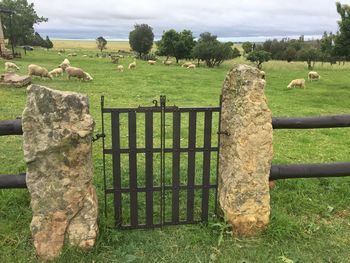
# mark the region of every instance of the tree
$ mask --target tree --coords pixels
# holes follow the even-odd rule
[[[135,51],[139,53],[139,57],[141,57],[143,53],[144,54],[148,54],[151,49],[153,45],[154,36],[152,27],[146,24],[137,24],[134,26],[134,30],[129,33],[129,41],[131,48]]]
[[[241,54],[238,48],[234,47],[233,49],[232,58],[236,58],[241,56]]]
[[[46,22],[49,20],[46,18],[38,16],[34,8],[34,3],[28,4],[28,0],[2,0],[0,3],[0,8],[14,11],[16,12],[12,16],[12,31],[10,26],[11,23],[9,15],[5,14],[1,14],[2,21],[4,28],[4,32],[5,38],[9,38],[12,32],[12,40],[14,45],[28,44],[28,39],[32,39],[34,34],[34,24],[38,24],[42,22]]]
[[[106,49],[107,41],[106,39],[105,39],[101,36],[97,38],[96,41],[96,43],[99,50],[100,48],[101,53],[103,49]]]
[[[235,54],[232,49],[232,42],[222,43],[217,40],[217,36],[212,35],[208,32],[200,34],[200,37],[192,52],[192,57],[205,61],[207,66],[210,67],[218,66],[225,60],[234,58],[235,55],[237,55],[237,51]]]
[[[338,14],[340,15],[341,19],[342,20],[338,21],[339,30],[334,39],[334,47],[333,54],[339,57],[344,57],[345,60],[345,58],[350,56],[350,5],[344,4],[343,5],[339,2],[336,2],[336,6]]]
[[[244,42],[242,45],[243,51],[244,49],[244,54],[249,54],[252,50],[253,52],[253,47],[252,43],[247,41],[248,42]]]
[[[51,40],[50,40],[48,36],[46,36],[46,41],[45,39],[46,45],[45,47],[48,49],[53,48],[53,44]]]
[[[25,44],[31,45],[34,46],[42,47],[46,47],[47,43],[46,42],[41,36],[38,32],[36,32],[33,34],[28,36]]]
[[[176,32],[173,28],[163,33],[161,40],[156,43],[158,48],[157,54],[163,56],[167,56],[167,58],[170,56],[174,56],[176,60],[176,63],[178,63],[179,59],[188,58],[191,56],[191,52],[195,44],[194,38],[190,30],[185,30],[181,32]]]
[[[289,46],[286,50],[284,55],[286,60],[289,62],[290,62],[296,58],[297,51],[296,50],[293,46]]]
[[[269,61],[271,58],[271,53],[263,50],[259,50],[261,51],[252,51],[252,52],[248,54],[247,58],[249,61],[257,63],[257,67],[260,69],[262,68],[262,63],[265,62]]]
[[[336,58],[333,56],[335,55],[334,48],[334,42],[335,36],[330,31],[329,35],[327,32],[324,32],[322,39],[320,41],[320,53],[321,51],[320,58],[322,59],[322,63],[325,61],[327,61],[331,63],[332,64],[335,60]]]
[[[315,63],[319,58],[320,56],[320,52],[315,48],[311,47],[307,47],[300,50],[297,55],[298,59],[302,61],[306,61],[307,63],[309,71],[311,69],[312,69]]]

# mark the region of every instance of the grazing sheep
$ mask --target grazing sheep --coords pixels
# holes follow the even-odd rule
[[[136,61],[135,61],[131,63],[130,63],[128,67],[129,71],[131,69],[135,69],[136,67]]]
[[[71,66],[70,62],[66,57],[64,60],[58,67],[63,69],[64,72],[66,68]]]
[[[172,63],[172,61],[170,60],[165,60],[167,61],[163,61],[163,64],[167,66],[171,65]]]
[[[191,64],[186,67],[189,69],[195,69],[196,67],[196,65],[195,64]]]
[[[50,79],[52,79],[52,75],[49,73],[47,69],[40,66],[34,64],[30,64],[28,67],[28,75],[31,76],[35,76],[46,77]]]
[[[19,70],[20,68],[15,64],[11,62],[5,62],[5,71],[8,72],[12,71],[13,70]]]
[[[293,79],[287,87],[288,88],[298,87],[305,88],[305,79],[295,79],[294,81]]]
[[[56,77],[64,75],[63,74],[63,69],[61,68],[56,68],[54,69],[48,73],[51,74],[51,75]]]
[[[181,67],[186,67],[187,69],[188,66],[194,64],[191,62],[185,62],[184,65],[183,63]]]
[[[67,76],[68,74],[68,79],[70,79],[70,77],[76,77],[80,80],[82,79],[86,81],[90,81],[94,79],[88,73],[83,71],[81,68],[71,67],[67,67],[66,70]]]
[[[266,73],[264,71],[260,71],[261,78],[264,79],[266,78]]]
[[[311,81],[315,80],[319,80],[321,77],[317,72],[313,71],[312,71],[308,73],[308,80]]]
[[[124,69],[123,65],[119,65],[118,64],[117,69],[119,72],[123,72],[124,70]]]
[[[157,62],[153,60],[152,60],[148,60],[148,64],[151,65],[153,65]]]

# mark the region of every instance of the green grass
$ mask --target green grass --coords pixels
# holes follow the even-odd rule
[[[349,244],[350,216],[349,186],[350,182],[349,178],[321,179],[306,179],[278,181],[277,186],[271,193],[271,222],[266,231],[256,237],[244,239],[230,237],[224,224],[220,223],[221,227],[212,225],[221,221],[212,217],[208,225],[179,226],[143,231],[120,231],[113,229],[112,214],[106,219],[103,214],[103,199],[101,141],[93,143],[93,149],[95,184],[98,191],[100,210],[99,226],[100,232],[96,247],[87,253],[73,248],[65,249],[57,262],[262,262],[286,262],[285,258],[298,262],[350,262]],[[33,83],[47,86],[54,89],[74,91],[88,94],[90,101],[91,112],[96,122],[95,134],[101,131],[100,96],[104,94],[106,106],[115,107],[132,107],[152,105],[152,100],[158,99],[160,94],[166,94],[170,105],[185,106],[218,106],[220,92],[225,75],[233,64],[245,62],[241,59],[227,62],[218,68],[211,69],[200,67],[194,70],[187,70],[176,65],[167,67],[159,63],[152,67],[141,61],[137,61],[137,68],[133,71],[117,72],[116,67],[109,59],[83,58],[83,54],[95,54],[97,50],[85,51],[76,50],[79,56],[69,58],[73,66],[81,67],[95,77],[92,82],[67,81],[66,76],[52,80],[34,78]],[[350,65],[340,66],[333,66],[317,64],[316,69],[322,77],[318,82],[306,83],[306,89],[286,89],[291,79],[307,77],[306,63],[289,63],[272,61],[263,65],[267,76],[266,94],[269,106],[275,116],[307,116],[350,113]],[[274,130],[274,163],[350,162],[350,129],[339,129],[309,130]],[[31,219],[30,198],[27,190],[0,190],[0,262],[37,262],[29,229]],[[25,170],[22,148],[22,138],[18,136],[0,137],[0,173],[19,173]],[[22,114],[26,98],[26,89],[0,87],[0,119],[13,119]],[[16,62],[21,68],[20,73],[25,74],[27,65],[34,63],[44,66],[51,70],[63,61],[64,57],[58,55],[56,51],[34,50]],[[134,59],[127,57],[120,61],[125,68]],[[187,135],[184,130],[181,135],[186,142]],[[183,165],[181,169],[185,174],[187,167]],[[171,139],[168,135],[166,144],[170,144]],[[136,142],[142,144],[142,137]],[[224,241],[219,242],[221,235]],[[199,121],[199,125],[203,125],[203,121]],[[166,129],[171,130],[171,124]],[[168,164],[167,171],[171,169]],[[196,168],[200,171],[200,165]]]

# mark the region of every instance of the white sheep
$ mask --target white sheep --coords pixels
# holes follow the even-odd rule
[[[63,69],[64,72],[65,70],[65,69],[71,66],[70,62],[66,57],[64,60],[58,67]]]
[[[28,75],[31,76],[35,76],[46,77],[52,79],[52,75],[49,73],[47,69],[40,66],[34,64],[30,64],[29,66],[28,64]]]
[[[15,63],[9,62],[5,62],[5,71],[8,72],[15,70],[19,70],[20,69]]]
[[[310,71],[308,74],[308,80],[310,81],[317,80],[318,80],[322,77],[315,71]]]
[[[188,66],[194,64],[191,62],[187,62],[183,63],[181,67],[186,67],[187,69]]]
[[[305,79],[295,79],[294,81],[293,79],[287,87],[288,88],[298,87],[305,88]]]
[[[56,68],[49,72],[51,75],[56,77],[64,75],[63,74],[63,69],[61,68]]]
[[[195,69],[196,67],[196,65],[195,64],[191,64],[186,67],[189,69]]]
[[[130,63],[128,67],[129,71],[131,69],[135,69],[136,67],[136,62],[134,59],[134,62]]]
[[[123,72],[124,70],[124,69],[123,65],[119,65],[118,64],[117,69],[119,72]]]
[[[163,61],[163,64],[167,66],[169,66],[173,63],[172,62],[171,60],[165,60],[167,61]]]
[[[265,79],[266,77],[266,73],[264,71],[260,71],[260,75],[262,79]]]
[[[76,77],[80,80],[82,79],[88,81],[94,80],[93,79],[89,73],[85,72],[80,68],[73,67],[69,67],[65,69],[68,76],[68,79],[70,79],[70,77]]]
[[[148,64],[151,65],[153,65],[157,62],[153,60],[152,60],[148,60]]]

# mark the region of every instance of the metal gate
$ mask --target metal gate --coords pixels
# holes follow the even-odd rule
[[[197,107],[191,108],[172,106],[166,106],[166,96],[160,96],[160,101],[153,101],[155,106],[131,108],[109,108],[104,106],[104,97],[101,97],[103,160],[103,165],[105,192],[105,206],[107,215],[108,198],[113,195],[114,217],[116,226],[123,229],[149,228],[160,227],[166,225],[191,224],[208,221],[209,216],[216,211],[218,153],[220,118],[220,107]]]

